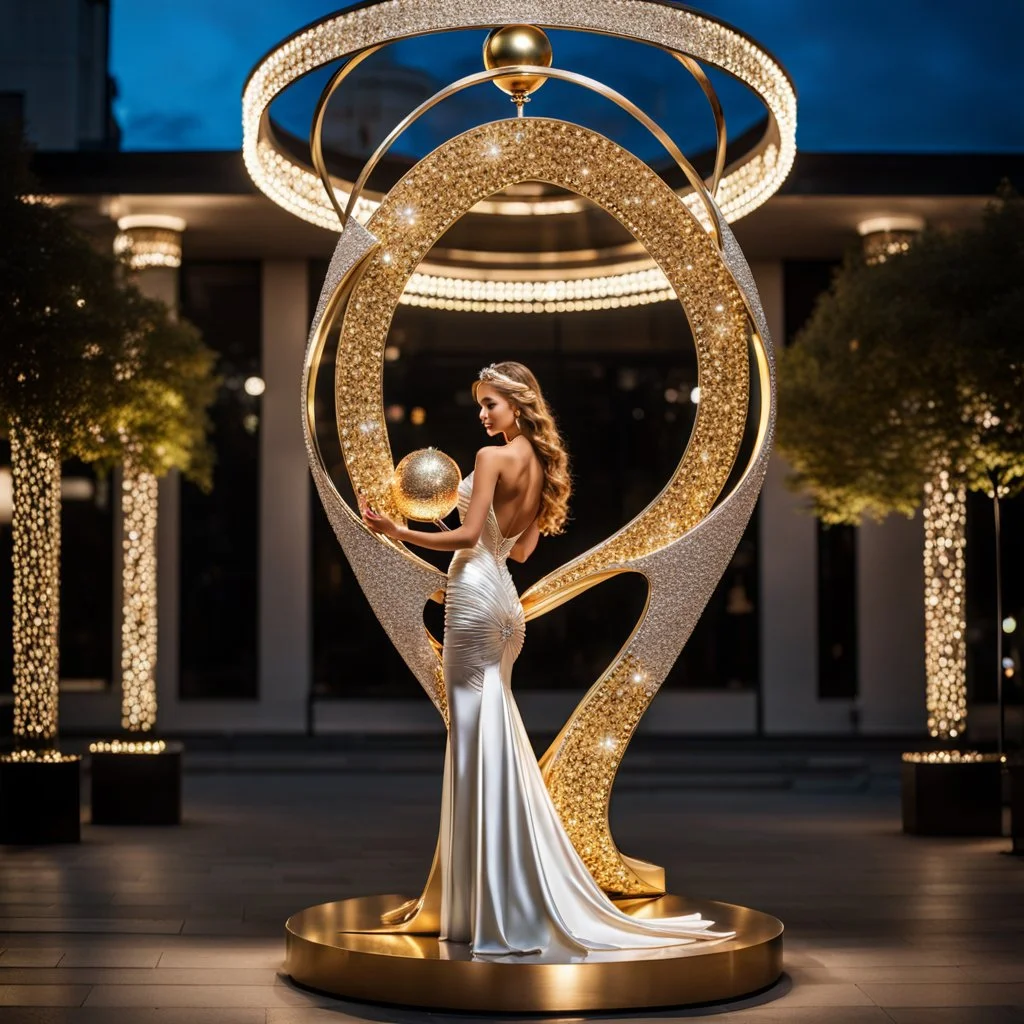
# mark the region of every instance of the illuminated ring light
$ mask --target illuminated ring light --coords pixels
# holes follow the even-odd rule
[[[465,0],[457,6],[424,3],[420,0],[379,0],[312,23],[272,50],[255,66],[243,90],[243,157],[248,172],[259,189],[280,206],[307,221],[332,230],[339,229],[337,214],[315,171],[286,152],[277,140],[269,116],[270,103],[297,79],[333,61],[361,56],[365,51],[403,39],[452,30],[487,29],[511,23],[529,23],[544,27],[597,33],[647,43],[673,55],[692,71],[690,62],[702,61],[740,79],[760,97],[768,113],[766,131],[758,143],[724,172],[715,195],[726,221],[733,222],[755,209],[777,191],[791,168],[795,156],[796,98],[792,84],[780,64],[753,40],[722,22],[694,10],[649,0],[593,0],[587,5],[560,0]],[[379,199],[363,195],[356,207],[355,216],[363,221],[379,206]],[[716,148],[716,168],[722,153],[724,121],[716,114],[719,138]],[[350,186],[340,180],[334,188],[341,202],[347,202]],[[505,210],[502,201],[488,205],[487,213],[523,213],[520,209]],[[537,201],[528,212],[543,214],[548,203]],[[553,213],[571,212],[559,196]]]
[[[442,272],[414,274],[400,300],[403,304],[456,311],[493,312],[571,312],[642,305],[676,298],[676,293],[660,268],[646,264],[620,264],[602,275],[585,277],[578,282],[529,276],[517,281],[490,280],[483,282]],[[324,89],[315,109],[311,134],[311,157],[343,229],[360,205],[365,185],[376,166],[395,142],[421,116],[459,91],[511,74],[539,74],[580,86],[613,102],[641,124],[660,142],[694,190],[684,198],[684,204],[713,236],[719,250],[723,245],[712,193],[669,135],[646,113],[621,94],[595,79],[561,69],[524,66],[504,67],[470,75],[451,83],[424,101],[393,128],[370,156],[352,187],[343,210],[333,188],[322,150],[322,125],[327,103],[350,71],[378,47],[363,52],[339,70]],[[716,186],[724,159],[724,119],[714,90],[704,76],[703,82],[719,128],[719,145],[710,189]]]
[[[377,149],[348,196],[344,211],[323,155],[322,140],[323,123],[329,101],[353,71],[367,58],[383,48],[382,44],[364,50],[353,56],[335,72],[322,91],[315,108],[310,136],[311,156],[313,164],[343,229],[357,204],[358,197],[372,169],[389,146],[420,114],[466,85],[496,77],[463,79],[438,93],[406,118]],[[727,149],[727,133],[724,112],[717,93],[700,65],[689,56],[673,52],[674,57],[689,71],[707,98],[715,122],[716,140],[714,168],[707,189],[716,198],[724,169]],[[577,213],[583,209],[578,199],[547,198],[531,204],[504,197],[498,200],[482,200],[476,211],[514,215]],[[583,84],[608,96],[607,88],[594,80],[575,75],[563,76],[567,80]],[[637,117],[638,109],[616,97],[614,101]],[[541,70],[543,80],[553,76],[549,65]],[[655,133],[666,146],[665,134],[659,129]]]

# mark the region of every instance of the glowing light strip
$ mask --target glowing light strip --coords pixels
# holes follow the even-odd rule
[[[972,751],[943,750],[937,751],[903,753],[901,759],[903,763],[918,764],[969,764],[1001,762],[1007,761],[1005,755]]]
[[[499,280],[455,277],[417,273],[412,276],[400,300],[405,305],[453,311],[481,312],[532,313],[574,312],[628,307],[675,299],[675,293],[661,270],[656,267],[635,272],[573,279],[533,279]]]
[[[146,732],[155,728],[157,713],[156,669],[157,649],[157,574],[156,535],[158,504],[158,484],[154,474],[136,469],[131,460],[126,458],[122,483],[123,549],[122,591],[123,595],[121,664],[122,670],[122,728],[134,732]]]
[[[119,232],[114,239],[113,247],[116,255],[127,259],[129,267],[135,271],[159,267],[178,268],[181,264],[182,254],[181,235],[187,225],[183,219],[175,216],[152,214],[141,214],[122,217],[118,221]]]
[[[13,613],[14,735],[18,747],[45,746],[56,741],[58,722],[58,647],[61,489],[61,466],[58,445],[43,440],[22,424],[13,423],[10,432],[13,496],[12,534],[13,548]]]
[[[722,178],[717,198],[727,221],[739,219],[771,197],[788,174],[795,156],[796,96],[783,68],[753,41],[723,23],[691,10],[643,0],[592,0],[586,7],[572,0],[462,0],[456,17],[445,4],[424,4],[419,0],[390,0],[329,17],[300,31],[262,59],[250,76],[243,92],[243,158],[250,177],[268,197],[300,218],[332,230],[338,230],[338,218],[315,172],[285,155],[276,144],[269,122],[269,104],[292,82],[327,63],[352,56],[372,46],[435,32],[528,22],[548,27],[603,33],[644,42],[716,66],[748,85],[763,101],[769,113],[768,131],[753,151]],[[380,204],[362,195],[353,215],[364,222]],[[336,202],[343,207],[349,196],[344,184],[334,189]],[[545,203],[538,201],[530,212],[542,214]],[[506,212],[498,202],[492,212]],[[686,202],[698,201],[692,193]]]
[[[923,518],[924,528],[925,626],[926,704],[928,715],[928,729],[931,736],[952,739],[963,734],[967,721],[965,559],[966,537],[966,494],[964,486],[952,480],[949,471],[943,470],[924,489]]]
[[[99,741],[91,743],[88,748],[90,753],[136,754],[161,754],[168,748],[166,742],[161,740],[141,741],[115,741]]]

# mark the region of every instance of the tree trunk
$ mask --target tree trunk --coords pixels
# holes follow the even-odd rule
[[[55,748],[58,728],[61,471],[59,445],[55,440],[45,439],[24,426],[12,423],[10,433],[13,488],[13,578],[14,734],[18,751],[45,750]]]
[[[923,508],[924,534],[926,704],[928,715],[928,728],[931,736],[951,740],[963,735],[967,717],[966,690],[966,602],[965,597],[966,493],[964,487],[952,479],[949,471],[943,470],[925,488]]]
[[[123,546],[122,593],[122,727],[129,732],[149,732],[155,727],[157,711],[156,677],[157,641],[157,571],[156,538],[158,485],[155,475],[138,468],[129,455],[124,462],[122,489]]]

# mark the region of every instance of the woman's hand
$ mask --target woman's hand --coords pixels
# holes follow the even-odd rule
[[[359,505],[363,522],[372,532],[383,535],[395,540],[400,540],[400,527],[390,519],[375,512],[369,505],[364,497],[359,495]]]

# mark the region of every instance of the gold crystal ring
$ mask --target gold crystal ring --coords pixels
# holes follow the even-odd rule
[[[459,4],[425,3],[420,0],[379,0],[314,22],[272,50],[254,68],[243,89],[243,159],[253,181],[269,198],[301,218],[334,231],[340,226],[335,206],[348,201],[349,187],[344,181],[333,185],[338,197],[327,196],[314,169],[286,152],[277,139],[268,112],[273,99],[299,78],[335,60],[344,60],[398,40],[453,30],[486,29],[514,22],[615,36],[652,45],[676,57],[708,63],[741,81],[756,93],[767,109],[766,130],[757,144],[722,173],[718,163],[724,163],[723,121],[715,114],[719,133],[713,189],[726,221],[732,222],[749,213],[775,193],[790,170],[795,154],[796,102],[794,87],[780,64],[756,42],[725,23],[691,9],[652,0],[520,0],[460,0]],[[368,217],[379,202],[365,195],[356,209],[357,216]],[[499,201],[488,205],[489,213],[504,212]],[[534,212],[544,212],[544,202]]]
[[[663,872],[655,866],[620,854],[610,833],[607,807],[618,764],[633,732],[675,660],[725,568],[751,514],[765,471],[775,415],[775,392],[767,325],[750,271],[728,226],[716,211],[723,249],[653,170],[613,142],[579,125],[533,117],[482,125],[449,141],[417,164],[392,190],[366,226],[353,219],[339,238],[311,330],[303,379],[304,425],[312,472],[330,521],[381,624],[444,719],[448,709],[436,642],[423,627],[422,607],[446,582],[443,574],[412,553],[387,544],[368,531],[341,498],[319,456],[313,411],[315,383],[327,333],[341,319],[335,370],[335,397],[339,435],[352,488],[395,515],[386,483],[394,471],[381,398],[384,349],[394,310],[420,258],[452,224],[483,198],[522,180],[545,180],[584,196],[617,219],[665,268],[692,327],[702,394],[692,435],[672,479],[646,509],[609,538],[536,583],[521,599],[530,620],[617,573],[638,572],[649,581],[647,609],[616,658],[582,700],[541,762],[545,780],[569,836],[595,879],[608,892],[638,897],[664,891]],[[739,480],[724,494],[747,428],[750,385],[758,389],[757,436]],[[430,882],[418,908],[402,908],[396,928],[416,929],[430,918]]]

